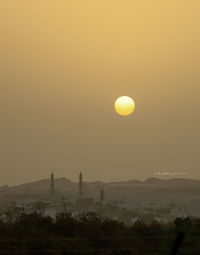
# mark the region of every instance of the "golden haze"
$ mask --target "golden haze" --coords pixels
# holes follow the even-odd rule
[[[199,178],[199,153],[200,141],[199,137],[200,121],[199,109],[200,79],[200,32],[199,0],[169,0],[165,1],[155,0],[126,0],[38,0],[30,1],[24,0],[12,1],[2,0],[0,11],[0,68],[1,72],[0,83],[1,148],[0,153],[1,184],[13,184],[48,177],[50,169],[55,168],[55,175],[76,179],[78,170],[82,169],[87,180],[121,180],[138,178],[142,179],[152,176],[152,172],[166,170],[187,172],[189,177]],[[132,118],[120,118],[113,110],[113,103],[117,95],[133,95],[137,102],[137,110]]]

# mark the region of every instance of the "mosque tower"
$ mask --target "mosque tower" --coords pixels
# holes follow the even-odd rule
[[[51,178],[50,187],[51,195],[54,195],[54,175],[53,170],[51,174]]]
[[[100,191],[100,203],[103,204],[104,200],[104,190],[102,188]]]
[[[83,194],[83,177],[81,172],[80,171],[79,178],[79,195],[82,196]]]

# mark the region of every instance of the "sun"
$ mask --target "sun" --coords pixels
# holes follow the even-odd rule
[[[123,116],[127,116],[131,114],[135,109],[135,103],[133,99],[131,97],[127,96],[123,96],[119,97],[116,101],[115,100],[114,107],[117,113]]]

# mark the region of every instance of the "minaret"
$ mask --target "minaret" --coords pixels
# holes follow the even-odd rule
[[[52,170],[51,177],[51,181],[50,185],[51,195],[54,195],[54,174]]]
[[[83,194],[83,182],[82,181],[83,177],[81,172],[80,171],[79,178],[79,195],[82,196]]]
[[[104,190],[102,188],[100,191],[100,203],[103,204],[104,200]]]

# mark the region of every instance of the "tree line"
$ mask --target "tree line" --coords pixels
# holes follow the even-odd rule
[[[29,213],[18,211],[7,211],[0,219],[0,254],[55,254],[59,255],[64,254],[73,254],[118,255],[144,255],[149,254],[157,255],[180,254],[185,255],[200,254],[200,245],[199,241],[200,233],[200,219],[178,218],[173,222],[163,224],[153,221],[148,225],[139,220],[132,225],[128,226],[117,220],[104,216],[102,213],[91,212],[87,212],[74,215],[69,212],[62,212],[56,215],[55,219],[51,217],[43,215],[40,211],[36,211]]]

